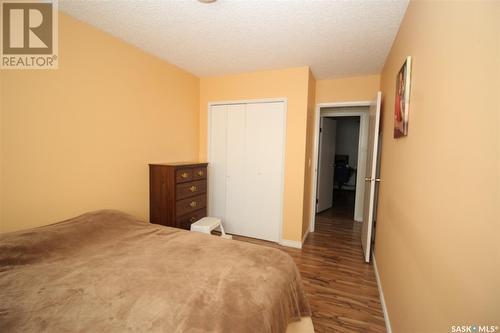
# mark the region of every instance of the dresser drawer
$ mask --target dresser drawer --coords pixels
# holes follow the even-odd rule
[[[206,193],[207,188],[207,184],[205,179],[200,181],[196,181],[187,183],[176,184],[176,199],[178,200],[197,195],[204,193]]]
[[[193,180],[193,168],[184,168],[176,170],[175,176],[176,180],[176,183],[179,183],[191,181]]]
[[[206,216],[206,209],[204,208],[199,210],[198,210],[176,218],[176,227],[184,229],[190,230],[190,228],[191,224]]]
[[[204,194],[205,195],[201,195],[194,197],[185,199],[177,201],[176,204],[176,217],[178,217],[193,211],[206,207],[206,195]]]
[[[193,179],[206,179],[207,173],[207,168],[205,167],[202,167],[198,168],[194,168],[193,171]]]

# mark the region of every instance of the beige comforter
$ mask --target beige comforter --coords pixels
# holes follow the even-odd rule
[[[303,291],[299,273],[291,257],[281,251],[237,241],[225,240],[218,237],[144,223],[132,217],[116,211],[97,211],[49,226],[0,235],[0,332],[118,332],[129,331],[194,332],[285,332],[288,323],[311,313]]]

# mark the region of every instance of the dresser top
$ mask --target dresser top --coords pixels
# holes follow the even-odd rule
[[[163,166],[182,167],[191,167],[202,166],[206,166],[209,164],[206,162],[175,162],[171,163],[152,163],[148,165],[155,166]]]

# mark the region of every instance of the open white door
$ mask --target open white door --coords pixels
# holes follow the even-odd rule
[[[320,134],[319,161],[317,192],[316,196],[317,202],[316,212],[320,212],[332,207],[333,193],[334,169],[336,129],[336,119],[321,117]]]
[[[379,139],[380,116],[381,102],[381,92],[378,91],[376,101],[369,107],[369,119],[368,142],[367,163],[366,170],[365,185],[364,202],[363,223],[362,228],[361,241],[364,252],[365,261],[369,263],[370,259],[371,243],[374,216],[375,198],[375,184],[381,180],[376,178],[377,172],[377,162]]]

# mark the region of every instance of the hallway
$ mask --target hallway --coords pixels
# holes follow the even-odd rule
[[[349,214],[337,214],[330,209],[317,215],[316,222],[316,231],[309,234],[306,241],[301,250],[280,246],[272,243],[241,237],[233,237],[236,239],[278,248],[290,254],[295,261],[301,273],[305,289],[311,306],[313,324],[317,333],[342,332],[386,332],[373,265],[364,263],[360,241],[361,223],[354,222]]]

